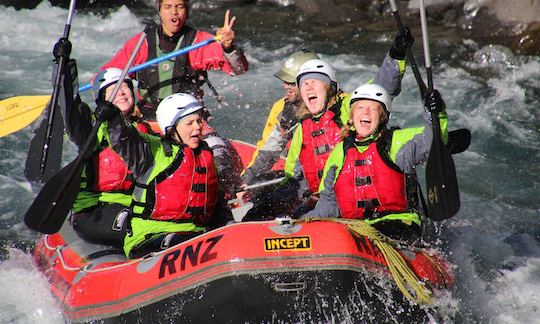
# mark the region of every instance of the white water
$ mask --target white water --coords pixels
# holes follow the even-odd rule
[[[504,323],[539,323],[538,314],[540,307],[540,166],[540,125],[539,121],[540,89],[540,60],[536,57],[508,57],[503,50],[491,49],[480,51],[474,42],[466,41],[458,47],[469,54],[454,57],[446,52],[454,50],[443,42],[433,45],[435,84],[445,99],[450,116],[450,129],[466,127],[473,131],[473,142],[469,150],[454,157],[459,177],[462,205],[460,213],[451,220],[437,226],[438,246],[455,266],[457,284],[452,299],[459,309],[453,316],[455,322]],[[0,261],[0,288],[4,295],[0,302],[0,323],[61,323],[62,319],[46,284],[46,279],[32,266],[30,252],[37,235],[26,228],[22,222],[23,214],[39,190],[25,181],[22,167],[32,129],[26,129],[0,139],[0,251],[6,251]],[[251,65],[248,74],[233,79],[213,72],[211,80],[225,100],[218,105],[207,90],[207,103],[212,109],[218,130],[225,136],[255,143],[261,131],[269,107],[281,94],[281,86],[272,75],[279,67],[284,56],[301,45],[310,47],[323,41],[314,37],[313,41],[300,39],[283,26],[263,37],[252,32],[256,19],[249,20],[246,15],[237,17],[238,34],[245,35],[238,40],[245,50]],[[0,6],[0,19],[3,25],[0,35],[0,98],[50,93],[51,49],[63,31],[68,10],[52,7],[45,1],[37,9],[17,11]],[[140,18],[123,6],[105,18],[88,12],[74,15],[70,37],[73,47],[72,57],[78,60],[80,81],[89,80],[98,67],[108,60],[126,39],[142,29]],[[366,41],[377,45],[360,53],[340,52],[340,45],[331,46],[321,55],[336,67],[341,87],[348,92],[372,77],[383,54],[378,48],[389,46],[393,32],[378,37],[367,35]],[[395,99],[391,122],[402,127],[416,125],[420,120],[420,109],[415,80],[409,69],[404,79],[402,94]],[[211,9],[213,28],[222,19],[223,9]],[[63,158],[68,162],[75,154],[74,147],[67,143]],[[91,102],[88,92],[83,99]],[[199,26],[211,26],[207,21]]]

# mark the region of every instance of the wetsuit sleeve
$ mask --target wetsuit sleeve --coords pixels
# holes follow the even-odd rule
[[[234,75],[240,75],[245,73],[248,69],[248,63],[242,49],[236,45],[234,45],[234,48],[229,52],[224,51],[226,60],[227,60],[231,69],[231,73]]]
[[[154,161],[154,157],[158,148],[161,143],[159,138],[148,134],[139,133],[136,128],[121,115],[119,113],[107,122],[107,129],[108,141],[115,152],[117,152],[127,164],[129,169],[133,171],[136,177],[143,175],[151,166]]]
[[[303,137],[302,134],[302,126],[300,123],[293,136],[285,164],[285,176],[289,178],[296,178],[296,179],[300,178],[300,174],[301,170],[299,167],[300,163],[299,159],[302,146]]]
[[[302,218],[311,217],[323,217],[321,218],[340,217],[340,212],[334,189],[334,185],[343,165],[344,157],[343,146],[342,142],[334,148],[326,162],[321,183],[319,187],[319,195],[320,197],[314,209],[306,213]]]
[[[112,67],[123,69],[127,63],[139,40],[142,33],[138,33],[138,34],[129,39],[117,53],[105,64],[99,69],[102,70]],[[145,39],[143,43],[132,64],[134,66],[141,64],[147,61],[148,55],[148,44]]]
[[[242,180],[240,174],[242,170],[242,163],[239,154],[229,141],[224,139],[216,133],[210,133],[204,140],[212,151],[215,164],[220,184],[225,193],[232,195],[242,184]]]
[[[406,66],[405,60],[398,60],[391,58],[389,54],[386,55],[374,80],[374,83],[379,84],[387,90],[388,94],[394,97],[400,93],[401,89],[401,82],[405,72]]]
[[[236,75],[244,73],[248,68],[247,60],[242,51],[238,48],[229,53],[225,53],[221,45],[221,44],[214,42],[192,51],[188,54],[191,67],[196,70],[219,70],[232,75]],[[215,36],[203,31],[197,31],[194,43],[197,43],[208,39]]]
[[[58,104],[63,117],[65,130],[71,140],[80,148],[84,145],[92,127],[92,112],[88,106],[82,102],[78,90],[78,72],[76,62],[73,58],[66,65],[65,72],[62,77],[59,91]],[[53,75],[52,77],[53,83],[56,77],[58,66],[56,63],[53,67]]]
[[[410,128],[395,130],[392,139],[390,150],[390,158],[404,173],[414,173],[414,167],[426,161],[428,157],[432,142],[433,134],[431,125],[431,114],[424,110],[423,118],[424,120],[424,127]],[[441,135],[445,144],[447,141],[447,117],[446,110],[438,114],[441,127]]]

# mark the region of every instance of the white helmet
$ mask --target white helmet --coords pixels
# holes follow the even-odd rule
[[[203,104],[190,94],[182,93],[175,93],[164,98],[157,107],[156,114],[157,123],[164,135],[167,132],[169,128],[173,126],[182,118],[193,113],[204,109]]]
[[[120,78],[123,71],[118,68],[107,68],[99,73],[95,78],[93,82],[92,89],[93,94],[96,101],[101,98],[102,99],[109,99],[104,97],[103,90],[112,84],[116,83]],[[134,84],[132,80],[127,74],[124,79],[130,86],[133,93],[133,88]]]
[[[319,74],[327,77],[331,80],[330,84],[337,92],[338,86],[335,74],[335,71],[332,66],[328,63],[320,59],[311,59],[301,65],[296,77],[296,83],[299,88],[302,77],[308,74]]]
[[[391,111],[392,100],[385,89],[381,86],[377,84],[364,84],[359,87],[355,90],[353,92],[351,96],[350,105],[352,108],[353,103],[359,100],[363,99],[367,99],[376,101],[382,104],[383,107],[389,115]]]

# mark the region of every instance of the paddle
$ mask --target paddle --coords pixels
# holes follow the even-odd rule
[[[59,58],[57,57],[58,70],[55,78],[51,101],[47,108],[47,117],[43,119],[40,125],[35,131],[34,135],[30,142],[30,145],[24,171],[26,178],[30,181],[41,182],[47,180],[60,169],[64,128],[63,121],[61,115],[58,111],[57,106],[61,80],[70,53],[70,47],[66,47],[67,52],[60,53]],[[76,2],[75,0],[70,0],[69,12],[62,37],[59,41],[68,42],[69,33]]]
[[[0,137],[8,135],[25,127],[39,117],[43,111],[50,99],[50,96],[17,96],[6,99],[0,101]]]
[[[81,173],[84,165],[83,162],[93,150],[97,134],[102,122],[97,119],[90,134],[83,147],[79,152],[77,158],[51,177],[43,187],[25,215],[24,220],[26,225],[30,228],[42,233],[49,234],[56,233],[61,227],[75,200],[80,189]],[[145,29],[140,38],[119,79],[123,81],[129,69],[143,42],[151,25],[146,25]],[[112,103],[123,82],[117,82],[111,94],[107,100]]]
[[[433,134],[432,144],[426,166],[426,180],[429,217],[437,221],[448,219],[453,216],[459,211],[460,205],[459,191],[454,163],[449,150],[442,142],[440,124],[437,111],[431,109],[431,114]],[[422,30],[422,34],[426,71],[428,82],[428,91],[433,92],[433,84],[427,27],[424,1],[420,0],[420,11]]]
[[[448,141],[446,145],[451,154],[456,154],[461,153],[468,149],[471,141],[471,133],[467,128],[463,128],[457,130],[449,131],[448,136]]]
[[[240,192],[248,191],[254,189],[255,189],[263,187],[268,186],[279,183],[286,178],[284,177],[280,177],[273,179],[257,183],[245,186],[236,190],[237,193]]]
[[[406,54],[407,60],[411,67],[416,80],[420,90],[421,98],[425,97],[426,90],[426,86],[422,78],[417,65],[413,54],[411,49],[407,47]],[[399,30],[402,34],[405,30],[401,20],[395,0],[390,0],[390,3],[393,17],[394,17]]]
[[[0,138],[17,131],[27,126],[40,116],[50,99],[50,96],[17,96],[0,101]],[[186,53],[207,45],[219,39],[219,36],[214,37],[180,49],[138,65],[129,69],[128,73],[134,73],[150,66]],[[78,91],[81,92],[91,89],[90,83],[79,87]]]
[[[161,62],[189,52],[196,49],[203,47],[211,43],[220,39],[220,36],[216,36],[203,41],[202,41],[186,47],[182,48],[161,56],[140,64],[129,69],[127,73],[134,73],[153,65],[157,64]],[[91,84],[89,83],[79,87],[79,92],[85,91],[91,88]]]

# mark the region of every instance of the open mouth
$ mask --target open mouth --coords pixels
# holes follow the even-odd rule
[[[370,119],[364,118],[365,119],[362,119],[358,122],[360,122],[360,125],[367,126],[368,126],[372,123]]]
[[[127,102],[127,98],[120,98],[122,99],[118,99],[114,101],[114,104],[119,105],[117,104],[122,104]]]
[[[310,95],[309,97],[308,95],[308,103],[312,106],[314,106],[317,102],[318,97],[314,95]]]

